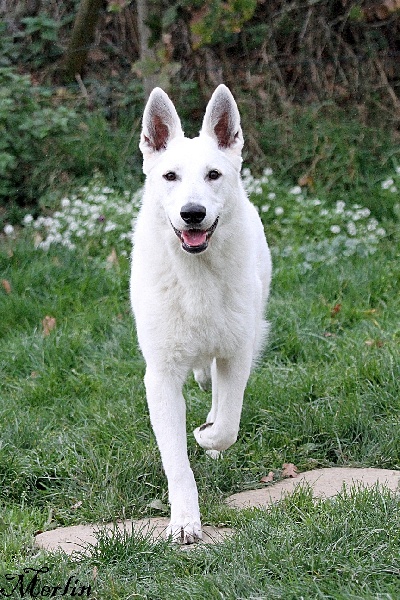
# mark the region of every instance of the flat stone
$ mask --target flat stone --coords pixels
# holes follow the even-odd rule
[[[326,468],[300,473],[298,477],[285,479],[258,489],[237,493],[226,499],[226,503],[233,508],[266,508],[292,493],[300,486],[308,486],[312,489],[314,497],[329,498],[338,494],[344,486],[348,489],[355,487],[372,487],[378,484],[400,494],[400,471],[374,468],[344,468]],[[105,531],[111,538],[115,531],[130,534],[137,532],[156,540],[164,537],[169,521],[167,517],[136,520],[127,520],[122,522],[92,525],[79,525],[55,529],[38,534],[35,539],[35,545],[48,551],[63,551],[68,554],[79,553],[90,554],[91,548],[98,543],[97,531]],[[193,549],[200,545],[220,542],[233,533],[232,529],[224,527],[203,526],[203,539],[200,543],[180,547],[184,549]]]
[[[272,504],[277,502],[287,495],[293,493],[298,487],[307,485],[312,489],[314,497],[323,498],[329,498],[338,494],[344,486],[348,489],[354,486],[372,487],[378,484],[391,490],[400,492],[400,471],[375,468],[356,468],[344,467],[342,468],[325,468],[301,473],[295,478],[285,479],[258,489],[237,493],[227,498],[226,502],[230,507],[239,508],[265,508]]]
[[[54,529],[38,534],[35,538],[35,545],[40,548],[50,551],[63,551],[68,554],[79,553],[90,554],[91,550],[98,542],[97,532],[104,530],[111,539],[114,532],[132,534],[132,532],[140,533],[145,536],[149,536],[155,541],[160,538],[163,538],[170,519],[161,517],[136,520],[127,520],[122,522],[110,523],[103,525],[78,525]],[[203,526],[203,540],[197,544],[193,544],[189,546],[181,546],[182,549],[191,549],[203,544],[209,544],[221,542],[226,536],[232,533],[231,529],[223,527],[219,528],[211,526]]]

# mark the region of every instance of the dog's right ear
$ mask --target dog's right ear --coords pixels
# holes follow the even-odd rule
[[[154,155],[164,151],[171,140],[176,137],[183,137],[183,132],[180,120],[172,102],[166,93],[160,88],[155,88],[151,93],[144,112],[142,126],[141,138],[139,146],[145,161]]]

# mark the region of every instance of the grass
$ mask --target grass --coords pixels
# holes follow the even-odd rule
[[[400,248],[397,222],[384,223],[388,233],[378,241],[374,252],[332,256],[328,263],[315,261],[303,270],[304,256],[297,248],[304,221],[288,217],[290,195],[284,193],[285,222],[262,213],[274,246],[275,274],[268,314],[272,327],[269,345],[248,385],[239,440],[219,461],[210,461],[189,433],[204,420],[210,398],[189,381],[187,387],[189,453],[199,489],[203,523],[233,525],[237,534],[221,545],[183,552],[161,540],[153,546],[146,538],[102,537],[92,557],[79,560],[38,552],[33,546],[33,533],[58,526],[161,514],[149,506],[154,499],[167,503],[166,482],[148,418],[143,384],[144,362],[139,354],[128,299],[129,259],[125,257],[126,239],[112,238],[117,254],[109,261],[110,248],[84,244],[73,249],[50,243],[46,252],[34,246],[35,228],[1,238],[0,279],[9,282],[0,288],[0,549],[0,595],[7,591],[5,573],[21,573],[23,568],[48,566],[50,572],[42,576],[43,584],[66,581],[71,575],[92,586],[93,597],[109,600],[124,598],[326,599],[399,599],[400,497],[378,490],[345,490],[335,501],[313,501],[307,488],[268,511],[235,511],[224,506],[223,499],[233,492],[258,486],[260,478],[271,470],[278,472],[284,462],[293,462],[300,470],[335,465],[374,466],[400,470],[400,324]],[[55,327],[45,336],[43,318],[53,316]],[[314,231],[322,236],[317,211]],[[264,191],[256,200],[261,208],[265,204]],[[287,253],[288,242],[298,244]],[[19,589],[11,597],[22,597]]]

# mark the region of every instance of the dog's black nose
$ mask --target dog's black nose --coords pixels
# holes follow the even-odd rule
[[[184,205],[181,209],[180,214],[181,218],[188,224],[198,224],[202,222],[206,215],[206,209],[204,206],[194,203],[189,203]]]

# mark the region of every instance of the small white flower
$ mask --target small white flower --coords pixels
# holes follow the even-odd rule
[[[389,189],[394,183],[393,179],[388,179],[388,180],[383,181],[381,185],[382,189]]]
[[[278,216],[282,215],[284,213],[284,209],[281,207],[276,207],[275,210],[275,215]]]
[[[349,234],[349,235],[354,236],[357,234],[357,229],[355,224],[353,223],[355,222],[350,221],[347,225],[347,230]]]
[[[382,237],[386,236],[386,232],[385,229],[381,228],[378,228],[376,231],[376,235],[380,236],[378,237]]]
[[[395,170],[396,172],[396,174],[400,175],[400,166],[397,166]]]
[[[343,213],[345,206],[345,202],[342,201],[338,201],[336,204],[336,213],[338,214]]]
[[[264,205],[261,208],[261,212],[268,212],[269,208],[270,210],[270,205],[266,205],[268,204]]]
[[[317,198],[313,200],[313,203],[312,201],[313,206],[317,206],[321,205],[321,200],[320,200]]]
[[[390,187],[390,192],[395,193],[397,192],[397,187],[393,185],[393,186]]]
[[[24,225],[28,225],[32,223],[33,221],[34,220],[32,215],[31,214],[27,214],[24,216],[23,223]]]
[[[268,177],[273,174],[273,172],[272,168],[268,168],[270,167],[263,169],[263,175],[267,177]]]
[[[10,224],[8,224],[4,227],[4,231],[5,235],[9,236],[13,235],[14,231],[14,227]]]
[[[40,248],[46,251],[48,250],[50,246],[50,242],[47,241],[49,240],[44,240],[46,241],[43,241],[38,244],[38,248]]]
[[[289,193],[293,194],[294,195],[300,195],[302,192],[302,190],[300,186],[294,186],[294,187],[290,189]]]
[[[360,218],[368,218],[366,217],[370,216],[371,212],[368,208],[364,207],[366,208],[361,208],[358,212]]]
[[[270,200],[272,200],[276,198],[276,193],[272,192],[270,192],[269,194],[268,192],[267,198]]]
[[[336,225],[332,225],[330,228],[330,231],[335,234],[336,234],[340,233],[341,229],[340,226]]]
[[[104,228],[104,232],[107,233],[112,231],[116,229],[117,227],[117,225],[116,224],[112,222],[108,222],[105,226]]]
[[[61,200],[61,207],[64,208],[68,208],[70,205],[70,200],[66,197]]]

